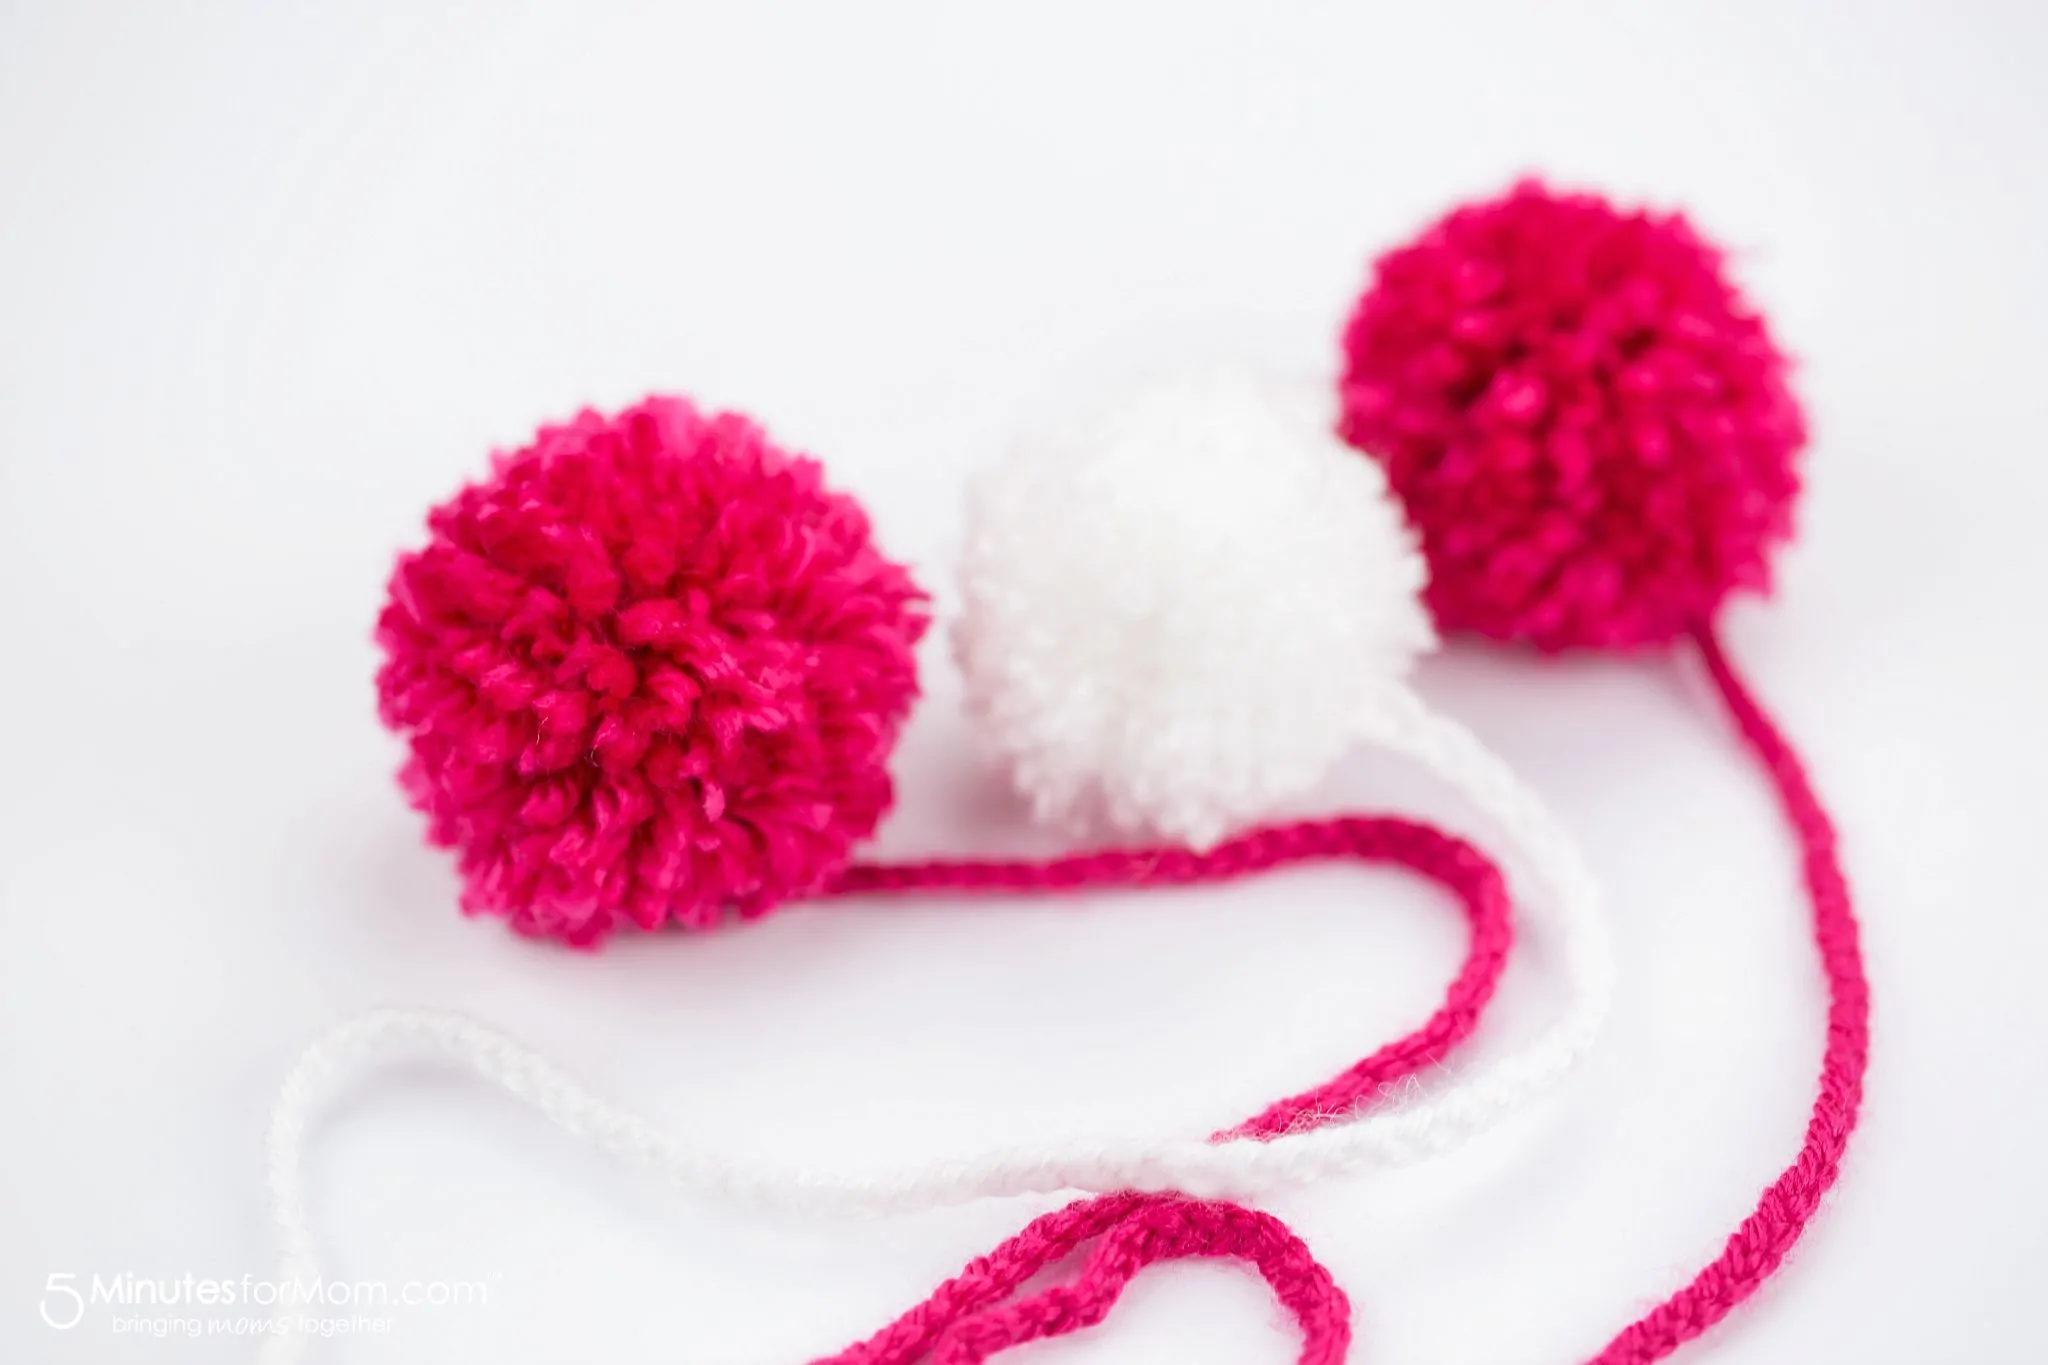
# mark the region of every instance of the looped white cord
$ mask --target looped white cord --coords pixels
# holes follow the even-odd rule
[[[1005,1149],[936,1164],[863,1175],[785,1169],[698,1148],[597,1095],[560,1066],[487,1024],[451,1012],[396,1008],[373,1011],[342,1024],[306,1049],[274,1103],[266,1144],[268,1182],[284,1277],[310,1277],[316,1267],[301,1173],[301,1153],[310,1119],[344,1072],[391,1052],[410,1053],[456,1064],[526,1103],[574,1135],[630,1158],[675,1185],[748,1205],[809,1213],[868,1213],[906,1211],[994,1196],[1061,1191],[1178,1190],[1201,1197],[1245,1197],[1369,1165],[1398,1165],[1447,1150],[1553,1081],[1588,1047],[1602,1022],[1611,996],[1613,969],[1597,886],[1572,840],[1509,768],[1460,725],[1412,701],[1389,712],[1382,697],[1369,737],[1428,766],[1488,817],[1510,841],[1532,883],[1523,906],[1550,915],[1562,950],[1570,1002],[1563,1015],[1526,1047],[1476,1070],[1439,1093],[1344,1123],[1265,1139],[1063,1142]],[[272,1339],[265,1360],[287,1362],[297,1349],[289,1336]]]
[[[1431,710],[1412,694],[1398,701],[1388,721],[1366,724],[1363,737],[1418,762],[1482,812],[1502,833],[1523,862],[1531,894],[1517,899],[1527,908],[1549,916],[1561,950],[1568,1004],[1563,1014],[1532,1042],[1429,1102],[1461,1138],[1485,1125],[1491,1116],[1518,1104],[1562,1075],[1594,1043],[1611,1005],[1616,972],[1599,886],[1574,839],[1515,771],[1457,721]]]

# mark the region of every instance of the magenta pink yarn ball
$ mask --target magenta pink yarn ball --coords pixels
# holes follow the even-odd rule
[[[875,827],[894,794],[885,762],[917,692],[914,647],[928,623],[925,598],[904,568],[881,556],[859,504],[825,488],[818,463],[783,452],[745,416],[702,413],[682,399],[653,398],[609,418],[587,411],[494,461],[494,473],[430,513],[428,544],[399,558],[376,635],[386,657],[378,677],[381,716],[411,747],[401,780],[437,843],[458,850],[466,912],[503,915],[521,932],[590,946],[621,926],[708,928],[732,913],[747,918],[820,887]]]
[[[1666,641],[1706,621],[1732,590],[1768,590],[1770,552],[1790,534],[1804,421],[1787,384],[1788,364],[1759,317],[1727,280],[1722,255],[1678,215],[1624,210],[1596,195],[1559,193],[1529,181],[1500,198],[1461,207],[1379,261],[1343,337],[1342,426],[1344,437],[1380,460],[1424,543],[1432,577],[1426,595],[1441,626],[1548,649],[1640,646]]]

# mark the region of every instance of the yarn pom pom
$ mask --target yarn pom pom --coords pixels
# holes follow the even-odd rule
[[[927,622],[923,598],[904,569],[879,555],[859,505],[826,489],[817,463],[783,453],[746,417],[702,414],[682,399],[650,399],[609,419],[589,410],[494,463],[494,474],[432,512],[428,545],[399,559],[376,635],[386,657],[378,678],[381,715],[411,746],[402,781],[438,844],[459,849],[466,912],[503,915],[521,932],[590,946],[621,925],[710,927],[730,912],[749,917],[819,886],[874,827],[893,797],[885,761],[917,690],[913,649]]]
[[[1556,193],[1530,181],[1497,200],[1462,207],[1381,260],[1343,338],[1342,434],[1379,459],[1422,536],[1432,575],[1427,596],[1440,626],[1548,648],[1640,646],[1665,641],[1706,620],[1733,589],[1769,590],[1768,553],[1789,534],[1804,422],[1786,383],[1787,364],[1759,317],[1724,278],[1722,256],[1680,216],[1621,210],[1599,196]]]
[[[1113,407],[1025,446],[976,485],[963,568],[964,614],[954,638],[971,709],[1041,818],[1167,836],[1203,847],[1309,789],[1374,717],[1405,700],[1408,665],[1434,641],[1419,595],[1425,570],[1376,467],[1349,451],[1311,409],[1238,374],[1210,373],[1147,387]]]

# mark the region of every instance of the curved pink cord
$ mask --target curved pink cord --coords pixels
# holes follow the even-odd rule
[[[1302,1365],[1340,1365],[1350,1343],[1350,1309],[1343,1292],[1298,1237],[1272,1216],[1229,1203],[1129,1193],[1093,1197],[1045,1215],[945,1284],[926,1301],[874,1337],[814,1365],[975,1365],[1006,1347],[1091,1326],[1105,1318],[1128,1282],[1144,1267],[1157,1261],[1195,1256],[1232,1257],[1252,1262],[1303,1330]],[[1070,1255],[1091,1239],[1099,1239],[1074,1279],[1013,1302],[1003,1302],[1036,1273]]]
[[[1252,1261],[1295,1317],[1304,1335],[1299,1365],[1338,1365],[1349,1351],[1349,1306],[1341,1290],[1296,1237],[1276,1220],[1236,1205],[1167,1195],[1124,1194],[1087,1199],[1040,1218],[871,1339],[814,1365],[975,1365],[1004,1347],[1101,1322],[1133,1275],[1153,1261],[1189,1256],[1230,1256]],[[1768,771],[1799,840],[1817,940],[1830,994],[1828,1032],[1819,1089],[1802,1149],[1711,1263],[1686,1286],[1618,1334],[1588,1365],[1643,1365],[1665,1357],[1724,1317],[1774,1273],[1834,1182],[1859,1107],[1867,1058],[1868,991],[1849,892],[1837,858],[1835,832],[1795,753],[1736,675],[1710,626],[1694,633],[1708,671],[1749,747]],[[1470,1030],[1502,964],[1497,956],[1480,963],[1487,926],[1469,890],[1440,869],[1394,853],[1388,854],[1459,889],[1474,917],[1473,952],[1440,1013],[1415,1034],[1382,1050],[1341,1078],[1267,1110],[1234,1133],[1269,1134],[1332,1120],[1394,1078],[1433,1061]],[[966,865],[938,865],[939,877],[922,881],[933,869],[855,869],[843,890],[919,885],[977,885],[982,874]],[[1005,1304],[1028,1278],[1093,1239],[1101,1239],[1072,1282]],[[1054,864],[1040,870],[1011,864],[987,884],[1010,886],[1077,884],[1097,878],[1085,875],[1063,882]],[[1205,870],[1195,854],[1155,855],[1180,871],[1164,880],[1199,880],[1223,874]],[[1260,837],[1327,838],[1326,826],[1297,826]],[[1503,912],[1496,951],[1504,954],[1508,935]],[[1449,846],[1456,842],[1420,827],[1409,827]],[[1486,866],[1471,849],[1455,848]]]
[[[1496,867],[1470,844],[1425,825],[1393,817],[1344,817],[1262,828],[1200,853],[1172,847],[1094,852],[1041,862],[938,861],[914,864],[854,864],[824,894],[951,890],[1026,892],[1097,886],[1159,887],[1228,881],[1292,864],[1343,859],[1396,864],[1437,881],[1456,895],[1470,920],[1471,936],[1466,958],[1437,1011],[1416,1031],[1383,1047],[1329,1081],[1275,1104],[1218,1137],[1269,1136],[1346,1117],[1394,1082],[1436,1063],[1473,1030],[1500,977],[1512,940],[1509,895]]]
[[[1302,1365],[1337,1365],[1349,1350],[1351,1313],[1345,1296],[1303,1243],[1275,1218],[1237,1205],[1175,1195],[1126,1193],[1084,1200],[1039,1218],[877,1335],[815,1365],[974,1365],[1009,1345],[1072,1331],[1103,1320],[1130,1279],[1153,1262],[1196,1256],[1246,1259],[1260,1271],[1303,1331]],[[1037,890],[1097,885],[1157,886],[1228,880],[1290,863],[1341,858],[1396,863],[1435,879],[1457,895],[1471,922],[1469,951],[1440,1008],[1415,1032],[1380,1049],[1331,1080],[1271,1107],[1220,1136],[1268,1136],[1337,1119],[1377,1097],[1388,1085],[1435,1063],[1472,1031],[1502,972],[1512,937],[1508,895],[1497,869],[1471,846],[1431,828],[1399,819],[1355,817],[1261,829],[1202,854],[1176,848],[1103,852],[1038,863],[939,862],[909,865],[855,865],[830,888],[833,894],[932,889]],[[1006,1303],[1031,1276],[1092,1241],[1097,1243],[1073,1280]]]

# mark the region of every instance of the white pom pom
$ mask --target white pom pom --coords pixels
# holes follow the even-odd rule
[[[1113,407],[1026,445],[975,484],[963,570],[964,615],[953,636],[971,708],[1041,818],[1109,825],[1204,846],[1305,794],[1378,715],[1407,704],[1406,672],[1435,639],[1419,596],[1426,568],[1375,463],[1342,443],[1308,404],[1230,371],[1150,385]]]

